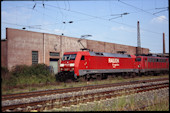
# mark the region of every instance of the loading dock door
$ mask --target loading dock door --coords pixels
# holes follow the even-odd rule
[[[58,60],[60,59],[54,59],[50,58],[50,66],[54,67],[53,68],[54,74],[57,74],[58,72]]]

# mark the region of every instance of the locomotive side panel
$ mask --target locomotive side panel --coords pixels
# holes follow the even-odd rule
[[[94,56],[86,56],[85,58],[85,62],[84,62],[80,65],[87,65],[85,69],[85,66],[84,68],[80,68],[79,71],[80,76],[82,76],[86,74],[103,73],[114,73],[129,72],[133,72],[135,71],[134,67],[135,63],[135,58],[126,58],[114,57],[110,57]]]
[[[142,72],[158,72],[166,70],[169,70],[169,65],[167,65],[167,62],[168,58],[160,57],[151,57],[143,56],[139,56],[136,58],[141,58],[141,59],[138,63],[140,64],[137,64],[141,66],[138,66],[139,71]]]
[[[92,77],[92,78],[96,76],[102,76],[108,75],[112,73],[119,75],[123,75],[125,74],[130,75],[130,74],[134,75],[135,73],[140,75],[142,73],[146,74],[151,73],[158,73],[165,72],[165,73],[169,71],[169,59],[164,57],[146,56],[139,56],[123,54],[109,53],[90,52],[86,51],[80,51],[76,52],[68,52],[64,53],[64,55],[62,59],[60,67],[61,71],[57,77],[62,80],[63,79],[67,77],[65,76],[77,78],[79,76]]]

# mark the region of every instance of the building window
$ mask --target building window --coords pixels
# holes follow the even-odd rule
[[[38,64],[38,51],[32,51],[32,64]]]
[[[58,56],[61,55],[57,52],[50,52],[50,56]]]

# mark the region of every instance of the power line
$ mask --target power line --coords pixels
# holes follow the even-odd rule
[[[53,7],[58,9],[65,10],[71,12],[77,13],[83,15],[85,15],[93,18],[90,19],[99,19],[107,21],[109,20],[102,17],[95,16],[84,13],[76,11],[68,10],[67,10],[63,8],[58,7],[46,4],[45,3],[46,6]],[[130,25],[127,24],[114,21],[110,21],[112,22],[116,22],[114,23],[120,24],[131,27],[136,28],[136,26]],[[155,33],[158,34],[163,34],[161,33],[160,33],[152,31],[145,29],[142,28],[142,30],[149,32]],[[78,20],[76,21],[80,21],[82,20]],[[56,22],[55,24],[57,24]],[[42,24],[41,26],[43,26]],[[35,9],[34,10],[35,12]],[[29,25],[29,27],[30,27],[30,26]]]
[[[7,7],[7,9],[12,9],[17,7],[17,8],[20,8],[20,7],[30,7],[30,5],[33,5],[33,4],[26,4],[26,5],[22,5],[23,6]],[[2,5],[3,6],[3,5]],[[3,8],[3,7],[2,8]]]
[[[169,9],[169,7],[165,7],[161,8],[154,8],[157,9],[165,9],[158,12],[152,14],[154,15],[161,12],[168,11]]]
[[[137,7],[130,4],[128,4],[119,0],[118,1],[126,5],[130,6],[134,8],[142,11],[149,14],[154,16],[157,17],[158,17],[158,16],[149,12]],[[167,19],[163,18],[164,20],[169,21]]]
[[[11,25],[20,26],[25,29],[27,29],[25,27],[31,28],[34,29],[42,29],[37,27],[41,27],[39,26],[35,26],[37,25],[33,26],[35,25],[31,26],[21,24],[17,24],[5,22],[2,22],[2,23]]]
[[[48,26],[48,25],[63,24],[62,22],[61,23],[45,24],[45,25],[42,25],[42,24],[41,25],[31,25],[31,26],[28,26],[28,25],[14,24],[14,23],[3,22],[4,24],[10,24],[10,25],[22,26],[23,28],[28,27],[28,28],[37,28],[37,27],[41,27],[41,26]],[[40,7],[40,6],[36,6],[36,3],[34,4],[33,8],[27,8],[27,9],[31,9],[33,11],[37,12],[38,13],[43,15],[46,15],[47,17],[49,17],[50,19],[55,18],[50,15],[48,15],[38,11],[37,9],[35,9],[35,5],[36,7]],[[11,7],[11,8],[14,8],[14,7]],[[45,8],[45,9],[48,9],[48,8]],[[24,6],[22,6],[23,8]],[[50,18],[50,17],[52,17],[52,18]],[[72,23],[72,22],[69,22]],[[44,3],[43,3],[44,4]],[[45,5],[44,6],[45,6]],[[21,7],[21,6],[20,6]],[[41,7],[42,8],[42,7]],[[24,26],[24,27],[23,26]],[[38,29],[39,29],[39,28]]]
[[[109,19],[106,19],[102,17],[104,16],[98,17],[100,16],[95,16],[91,15],[81,12],[71,10],[67,10],[67,9],[55,6],[47,4],[44,5],[55,8],[60,9],[60,11],[63,10],[70,12],[76,13],[87,16],[94,18],[93,19],[97,18],[96,19],[106,20],[104,21],[109,21]],[[115,21],[114,22],[113,20],[109,22],[113,22],[119,24],[120,24],[131,27],[136,28],[136,26],[123,23],[122,23]],[[157,34],[163,34],[161,33],[156,32],[141,28],[141,30],[148,32],[154,33]],[[145,10],[138,8],[142,11],[143,11]],[[79,21],[83,21],[81,20],[76,20]],[[136,12],[132,12],[130,13],[134,13]],[[152,12],[151,14],[153,15]],[[88,18],[87,20],[89,20]],[[120,1],[121,0],[119,0],[119,1]],[[149,10],[150,10],[150,9],[149,8]],[[150,13],[150,12],[149,11],[149,13]],[[127,12],[127,14],[128,14],[128,13]],[[154,14],[154,16],[155,16],[155,15]],[[157,17],[157,16],[156,15],[156,17]],[[84,18],[84,20],[85,20],[85,19]]]
[[[110,15],[113,16],[117,16],[108,20],[110,20],[118,18],[123,16],[124,15],[130,14],[126,12],[127,13],[118,14]]]
[[[70,10],[69,11],[70,12],[72,12],[77,13],[83,15],[84,15],[95,18],[108,21],[110,20],[100,17],[91,15],[84,13],[76,11]],[[122,23],[115,21],[111,21],[109,22],[114,22],[118,24],[120,24],[131,27],[136,28],[136,26],[123,23]],[[163,34],[161,33],[160,33],[152,31],[145,29],[141,28],[141,30],[148,32],[154,33],[157,34]],[[53,7],[59,9],[66,10],[64,8],[62,8],[51,5],[45,4],[48,6]],[[67,11],[69,10],[67,10],[65,11]]]
[[[84,13],[76,11],[71,10],[67,10],[64,8],[58,7],[51,5],[45,4],[46,6],[53,7],[58,9],[62,9],[59,11],[63,10],[76,13],[87,16],[92,17],[91,20],[93,17],[93,19],[97,18],[96,19],[106,20],[104,21],[114,22],[118,24],[120,24],[134,28],[136,28],[136,26],[123,23],[122,23],[115,21],[111,20],[113,21],[109,21],[108,19],[103,18],[103,16],[100,17],[91,15]],[[141,30],[148,32],[154,33],[157,34],[163,34],[161,33],[160,33],[152,31],[145,29],[141,28]],[[81,20],[76,20],[79,21],[83,21]],[[89,20],[88,18],[87,20]],[[127,14],[128,14],[128,13],[127,12]]]
[[[29,26],[21,24],[17,24],[5,22],[3,22],[1,23],[12,25],[19,26],[23,27],[21,28],[25,30],[26,28],[27,27],[31,29],[38,29],[46,31],[51,32],[55,34],[53,30],[45,29],[40,28],[32,26]]]

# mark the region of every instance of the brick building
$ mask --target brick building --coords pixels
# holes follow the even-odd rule
[[[35,63],[42,63],[53,66],[55,73],[57,73],[59,68],[59,66],[63,53],[67,51],[78,51],[82,48],[81,44],[77,42],[79,38],[76,38],[64,36],[45,33],[34,32],[30,31],[15,29],[10,28],[6,28],[6,38],[5,40],[1,40],[1,66],[7,67],[10,71],[11,70],[13,66],[22,64],[31,65]],[[85,39],[81,41],[84,46],[89,49],[94,51],[95,52],[102,52],[115,53],[118,51],[126,51],[128,55],[129,54],[136,54],[136,47],[112,43],[97,41]],[[149,49],[145,48],[142,48],[142,53],[149,53]]]

